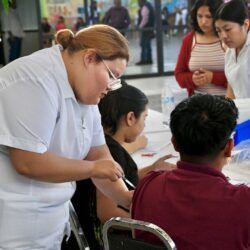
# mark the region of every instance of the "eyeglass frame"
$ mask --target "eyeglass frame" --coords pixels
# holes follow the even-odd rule
[[[117,90],[118,89],[122,87],[121,80],[122,79],[119,79],[116,77],[115,76],[108,66],[103,59],[101,59],[106,68],[113,79],[114,80],[110,80],[109,83],[108,89],[111,91]]]

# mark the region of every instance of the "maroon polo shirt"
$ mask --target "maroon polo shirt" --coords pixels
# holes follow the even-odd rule
[[[237,186],[230,184],[222,172],[207,165],[200,165],[179,161],[177,164],[177,169],[170,172],[159,171],[148,174],[138,185],[134,193],[132,211],[132,218],[151,222],[159,226],[163,229],[171,236],[179,250],[242,250],[250,249],[250,188],[244,185]],[[135,231],[136,238],[143,239],[147,239],[153,242],[159,241],[152,234],[145,232]]]

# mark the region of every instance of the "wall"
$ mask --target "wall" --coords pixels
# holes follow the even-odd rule
[[[38,7],[39,1],[37,0],[17,0],[17,10],[19,14],[20,19],[25,32],[25,37],[23,40],[22,52],[21,55],[24,56],[32,53],[40,48],[39,30],[38,15]],[[9,52],[8,44],[6,40],[6,36],[4,35],[3,36],[5,61],[8,62],[8,58]],[[4,34],[4,30],[5,29],[2,29]]]
[[[36,31],[25,31],[25,37],[23,40],[21,56],[29,55],[30,54],[40,49],[39,44],[40,40],[39,39],[39,32],[38,30]],[[3,39],[4,48],[5,62],[8,62],[9,49],[8,44],[5,37]]]

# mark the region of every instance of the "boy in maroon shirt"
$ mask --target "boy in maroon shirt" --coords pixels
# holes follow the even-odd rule
[[[136,188],[133,200],[132,213],[133,218],[150,222],[158,225],[170,235],[176,244],[178,250],[243,250],[250,249],[250,188],[244,185],[237,186],[231,185],[221,171],[231,153],[233,146],[232,134],[235,128],[238,111],[233,101],[223,97],[208,95],[195,95],[179,103],[171,114],[170,126],[172,134],[172,142],[175,148],[180,154],[180,160],[177,164],[177,169],[170,172],[153,172],[145,177]],[[136,231],[135,236],[140,239],[146,239],[157,242],[155,237],[146,232]]]

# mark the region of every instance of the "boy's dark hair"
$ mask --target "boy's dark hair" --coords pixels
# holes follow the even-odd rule
[[[237,23],[242,26],[243,25],[245,20],[248,19],[249,15],[248,14],[248,9],[247,4],[245,0],[232,0],[228,2],[223,4],[222,4],[216,13],[215,18],[215,20],[217,20],[221,19],[225,21],[228,21]]]
[[[217,10],[223,2],[222,0],[196,0],[191,10],[190,19],[191,25],[194,30],[195,31],[201,34],[203,34],[203,32],[199,26],[198,24],[197,17],[197,13],[199,8],[203,6],[207,6],[208,7],[214,21],[215,15]],[[215,31],[215,26],[214,29]]]
[[[99,106],[99,110],[101,114],[102,124],[104,128],[109,131],[109,133],[113,134],[117,131],[121,118],[126,115],[130,112],[134,112],[135,117],[138,118],[141,114],[145,110],[148,103],[148,99],[144,93],[135,87],[129,85],[122,79],[122,87],[117,90],[109,92],[100,102],[98,106]]]
[[[206,94],[206,95],[198,94],[186,99],[177,105],[171,114],[170,125],[171,131],[176,140],[177,146],[180,154],[192,156],[215,157],[225,146],[235,128],[238,116],[238,110],[234,103],[231,99],[224,97]]]

